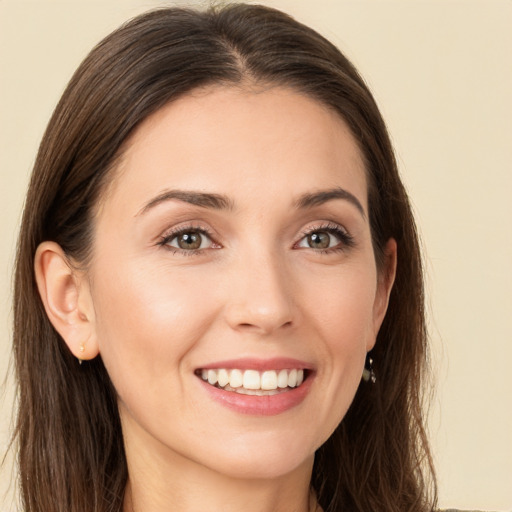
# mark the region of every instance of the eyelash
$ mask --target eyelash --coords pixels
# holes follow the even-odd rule
[[[162,236],[158,243],[158,245],[173,253],[188,256],[193,256],[206,249],[197,249],[187,250],[169,245],[171,241],[178,237],[187,233],[197,233],[209,239],[213,245],[217,245],[216,249],[221,247],[215,242],[213,234],[208,230],[202,227],[190,225],[177,228]]]
[[[299,240],[295,245],[296,246],[307,237],[315,233],[321,232],[325,232],[336,237],[340,240],[340,243],[332,247],[314,250],[316,253],[325,254],[340,252],[351,248],[355,246],[355,241],[352,235],[349,234],[346,230],[336,223],[328,222],[323,224],[309,228],[303,231]]]
[[[303,249],[297,245],[307,237],[317,232],[325,232],[339,239],[340,243],[334,246],[323,249],[316,249],[312,248],[316,253],[325,254],[333,253],[343,251],[351,248],[355,245],[354,238],[343,228],[337,224],[330,222],[309,228],[303,231],[298,241],[294,244],[293,248]],[[179,254],[187,256],[193,256],[205,250],[204,248],[186,250],[171,246],[170,243],[176,238],[187,233],[197,233],[208,238],[215,247],[213,248],[221,248],[220,244],[216,243],[212,233],[207,229],[197,226],[189,225],[174,229],[161,237],[157,245],[158,245],[170,251],[174,254]]]

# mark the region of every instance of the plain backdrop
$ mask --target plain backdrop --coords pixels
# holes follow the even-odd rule
[[[439,478],[441,506],[500,511],[512,511],[512,78],[512,4],[511,0],[427,1],[262,0],[264,4],[281,8],[327,36],[352,59],[371,87],[388,124],[396,148],[400,169],[413,201],[425,249],[428,292],[429,323],[433,350],[433,364],[437,385],[431,413],[430,432]],[[126,19],[165,2],[125,0],[0,1],[0,380],[7,374],[11,337],[11,277],[16,237],[29,173],[46,123],[71,74],[91,47]],[[0,452],[5,451],[11,427],[12,376],[5,383],[0,419]],[[0,511],[15,512],[12,494],[2,497],[9,490],[11,457],[0,474]]]

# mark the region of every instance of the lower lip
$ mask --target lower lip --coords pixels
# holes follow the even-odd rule
[[[298,387],[272,395],[257,396],[255,395],[246,395],[235,392],[229,391],[213,386],[202,380],[199,381],[205,389],[215,401],[226,407],[239,413],[250,415],[271,416],[283,413],[301,404],[306,397],[311,387],[314,376],[310,374],[306,380]]]

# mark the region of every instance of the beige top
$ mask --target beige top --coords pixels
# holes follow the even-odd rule
[[[452,509],[444,509],[439,511],[440,512],[484,512],[482,511],[472,510],[468,510]]]

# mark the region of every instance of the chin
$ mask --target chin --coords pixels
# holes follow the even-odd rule
[[[257,442],[243,439],[233,443],[220,454],[211,453],[210,462],[205,464],[218,473],[235,479],[254,480],[261,480],[281,478],[298,470],[303,470],[309,466],[311,471],[313,465],[315,449],[305,450],[305,442],[289,442],[278,439],[274,442],[269,441]]]
[[[312,470],[314,458],[314,454],[309,456],[305,459],[285,457],[277,457],[271,454],[270,456],[249,458],[242,460],[238,458],[231,459],[221,466],[217,466],[217,472],[225,475],[231,478],[247,480],[271,480],[282,478],[300,469],[310,466]]]

